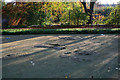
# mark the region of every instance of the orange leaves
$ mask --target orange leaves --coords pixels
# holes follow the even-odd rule
[[[106,11],[104,9],[101,11]]]
[[[19,19],[14,21],[14,22],[11,24],[15,26],[18,25],[19,21],[20,23],[21,18],[19,18]]]

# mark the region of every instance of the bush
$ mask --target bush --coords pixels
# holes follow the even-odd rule
[[[111,12],[107,19],[105,23],[107,24],[120,25],[120,5],[117,5]]]
[[[6,29],[2,30],[2,33],[3,35],[16,34],[14,35],[19,34],[17,35],[22,34],[103,34],[101,33],[108,34],[119,34],[120,33],[120,29],[114,28],[116,29],[85,29],[87,28],[83,29],[71,29],[67,28],[69,29],[23,29],[25,30],[21,29]]]

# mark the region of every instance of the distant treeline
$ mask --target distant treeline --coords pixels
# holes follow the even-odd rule
[[[82,4],[80,3],[82,2],[25,2],[14,2],[5,4],[3,1],[2,12],[2,25],[6,27],[16,26],[27,27],[31,25],[38,25],[43,26],[56,24],[61,25],[85,25],[87,22],[89,17],[85,12]],[[106,8],[103,10],[97,10],[93,13],[95,14],[99,14],[105,16],[97,20],[98,17],[93,16],[93,24],[112,24],[116,25],[120,24],[120,5],[118,5],[114,8]],[[106,14],[107,13],[109,14]]]

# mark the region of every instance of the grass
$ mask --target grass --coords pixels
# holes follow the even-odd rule
[[[107,29],[97,29],[93,28],[95,29],[91,28],[92,29],[88,28],[77,28],[79,29],[75,28],[68,28],[66,29],[6,29],[0,30],[0,33],[1,31],[3,35],[13,34],[17,34],[15,35],[20,34],[102,34],[100,33],[109,34],[119,34],[120,33],[120,29],[119,28]]]

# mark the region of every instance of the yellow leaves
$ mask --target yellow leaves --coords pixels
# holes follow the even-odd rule
[[[45,7],[48,5],[44,4]]]
[[[109,14],[112,15],[112,13]]]
[[[71,75],[67,75],[69,76],[65,75],[65,78],[71,78]]]
[[[66,75],[65,78],[68,78]]]
[[[95,19],[95,17],[92,18]]]
[[[70,9],[73,10],[72,6]]]

